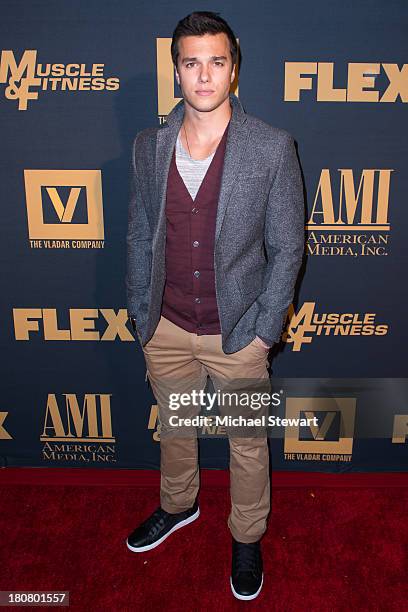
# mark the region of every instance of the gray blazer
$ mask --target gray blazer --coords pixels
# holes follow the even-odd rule
[[[305,220],[302,179],[293,138],[287,131],[272,126],[245,112],[239,100],[234,94],[229,94],[232,112],[228,133],[216,221],[214,256],[215,285],[222,337],[222,349],[227,354],[240,350],[258,335],[273,342],[280,340],[304,251],[304,226]],[[165,210],[167,178],[172,154],[184,115],[184,100],[180,100],[167,117],[167,122],[158,127],[144,129],[137,134],[133,143],[131,177],[131,190],[128,213],[126,286],[128,315],[135,318],[139,341],[144,346],[151,338],[159,322],[165,281],[165,258],[166,224]]]

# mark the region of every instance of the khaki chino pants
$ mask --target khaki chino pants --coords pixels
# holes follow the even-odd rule
[[[196,428],[192,428],[192,435],[178,435],[169,425],[168,417],[169,393],[190,393],[192,389],[204,390],[209,375],[216,390],[237,379],[262,379],[263,384],[269,385],[268,360],[268,350],[254,339],[242,349],[232,354],[225,354],[222,349],[221,334],[209,335],[198,335],[187,331],[162,316],[151,339],[143,348],[149,380],[158,405],[158,414],[161,425],[160,438],[161,460],[161,480],[160,499],[162,508],[169,513],[176,513],[192,508],[199,489],[198,444]],[[240,437],[229,435],[230,457],[230,484],[231,510],[228,520],[228,526],[234,538],[240,542],[249,543],[257,541],[265,532],[267,518],[270,508],[270,488],[268,443],[266,435],[253,437]],[[200,408],[181,406],[177,412],[177,417],[190,417],[200,414]]]

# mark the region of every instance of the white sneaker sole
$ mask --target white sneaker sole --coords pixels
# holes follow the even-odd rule
[[[232,579],[232,577],[230,577],[230,583],[232,592],[235,597],[240,600],[244,600],[246,601],[255,599],[259,594],[262,588],[263,584],[263,574],[262,572],[262,577],[261,584],[259,588],[254,594],[250,595],[246,595],[246,596],[238,594],[235,590],[233,586]]]
[[[134,547],[130,545],[126,538],[126,544],[129,549],[133,552],[145,552],[153,549],[157,547],[173,533],[177,530],[191,523],[197,519],[200,515],[199,507],[196,512],[192,515],[186,519],[178,523],[168,532],[155,542],[151,544],[141,547]]]

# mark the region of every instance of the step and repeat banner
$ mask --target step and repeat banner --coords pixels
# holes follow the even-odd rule
[[[127,321],[125,290],[126,233],[131,145],[138,130],[160,125],[180,98],[170,55],[171,36],[178,20],[194,10],[219,10],[236,34],[241,50],[240,73],[233,89],[247,112],[291,133],[295,138],[305,186],[305,256],[281,344],[271,354],[271,381],[280,398],[274,414],[282,420],[270,440],[273,470],[334,471],[400,471],[408,468],[407,269],[408,209],[407,205],[408,5],[401,1],[285,3],[226,1],[219,8],[206,2],[196,7],[187,2],[143,1],[4,1],[0,2],[1,208],[1,337],[0,460],[2,466],[159,468],[159,432],[156,401],[147,382],[143,352]],[[224,468],[228,465],[228,441],[219,425],[200,429],[201,467]]]

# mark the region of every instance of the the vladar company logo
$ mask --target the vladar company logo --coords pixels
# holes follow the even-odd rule
[[[57,91],[69,92],[116,91],[120,86],[119,77],[105,76],[105,64],[101,63],[84,64],[72,63],[37,63],[37,50],[25,50],[22,54],[18,64],[13,50],[2,50],[0,64],[0,83],[6,84],[4,94],[7,99],[18,103],[18,110],[23,111],[28,110],[28,103],[38,99],[40,92],[51,93]]]
[[[318,256],[388,256],[389,237],[391,228],[388,218],[391,175],[394,169],[364,169],[358,177],[351,168],[342,169],[332,172],[326,167],[321,172],[308,222],[305,228],[309,231],[306,247],[308,254]]]
[[[281,338],[287,343],[292,345],[293,351],[300,351],[303,344],[310,344],[316,336],[346,336],[350,337],[357,336],[382,336],[388,334],[388,325],[376,323],[376,313],[319,313],[315,312],[315,302],[304,302],[296,314],[292,303],[288,310],[288,316],[289,322]]]
[[[111,394],[86,393],[80,400],[75,393],[60,394],[50,393],[47,399],[42,433],[39,440],[43,443],[42,451],[43,459],[49,461],[67,461],[105,463],[116,463],[115,448],[116,440],[112,431],[111,404]]]
[[[352,457],[356,407],[356,398],[340,397],[291,397],[286,399],[286,418],[291,419],[300,419],[303,415],[308,419],[316,419],[317,425],[313,424],[302,427],[295,425],[290,425],[285,428],[284,455],[285,460],[298,461],[350,462]]]
[[[42,170],[26,169],[24,173],[29,242],[31,248],[38,249],[44,248],[55,249],[96,249],[104,247],[104,228],[101,171],[97,170]]]

